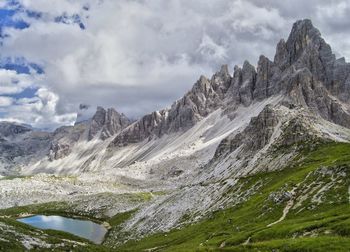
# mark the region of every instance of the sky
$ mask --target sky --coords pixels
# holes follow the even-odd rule
[[[290,0],[147,0],[0,0],[0,121],[11,121],[29,124],[36,128],[53,129],[62,125],[71,125],[75,122],[80,103],[89,105],[92,112],[96,106],[113,107],[130,117],[135,119],[147,113],[167,107],[191,88],[200,75],[210,76],[219,69],[222,64],[228,64],[232,73],[234,65],[242,65],[245,59],[255,65],[261,54],[273,59],[277,42],[282,38],[286,39],[294,22],[299,19],[309,18],[320,31],[325,39],[332,47],[335,54],[350,59],[350,20],[348,16],[350,9],[350,1]]]

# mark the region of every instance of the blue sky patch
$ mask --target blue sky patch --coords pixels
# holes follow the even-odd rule
[[[14,9],[0,9],[0,37],[2,38],[6,38],[7,36],[4,32],[4,28],[9,27],[11,27],[17,29],[25,29],[29,27],[29,24],[26,22],[22,20],[15,18],[15,15],[17,11]]]
[[[0,67],[1,68],[8,70],[13,70],[15,71],[19,74],[23,73],[24,74],[29,74],[30,72],[30,70],[28,66],[16,64],[10,63],[6,63],[8,64],[5,64],[1,66]]]
[[[4,59],[0,59],[0,69],[13,70],[17,72],[19,74],[30,74],[31,70],[33,70],[38,74],[43,74],[44,72],[43,68],[40,65],[33,63],[28,62],[25,58],[17,58],[13,59],[9,58],[2,58]]]
[[[18,58],[12,59],[10,58],[0,59],[0,69],[3,69],[16,71],[17,74],[30,74],[34,71],[38,74],[43,74],[44,72],[43,68],[38,65],[34,63],[28,63],[25,58]],[[37,87],[28,87],[21,92],[16,94],[8,94],[8,96],[13,98],[15,99],[26,98],[30,98],[34,97],[38,89]],[[17,83],[13,82],[14,86]]]
[[[10,95],[11,97],[16,99],[27,98],[31,98],[35,96],[38,89],[39,88],[34,87],[30,87],[25,89],[20,93],[12,95]]]

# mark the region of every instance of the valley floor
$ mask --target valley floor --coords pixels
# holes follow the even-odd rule
[[[246,194],[245,199],[240,204],[210,213],[198,221],[194,221],[196,214],[191,212],[183,216],[183,226],[168,231],[134,238],[124,227],[143,204],[147,204],[167,192],[156,192],[152,193],[138,192],[127,194],[106,194],[92,195],[75,200],[37,204],[0,210],[0,251],[22,251],[29,249],[63,251],[67,250],[78,251],[350,251],[350,245],[350,144],[342,143],[325,143],[314,150],[304,149],[291,166],[283,170],[246,176],[242,178],[221,196],[225,198],[233,198],[245,191],[256,188],[251,194]],[[103,244],[98,246],[87,241],[62,232],[37,230],[15,221],[15,217],[28,213],[55,214],[92,219],[96,221],[109,223],[110,230]],[[115,214],[109,210],[117,206],[122,202],[130,208],[125,212]],[[98,200],[100,204],[92,204]],[[223,184],[229,181],[223,180]]]

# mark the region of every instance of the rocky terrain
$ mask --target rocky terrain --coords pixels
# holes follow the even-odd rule
[[[256,67],[246,61],[242,67],[235,66],[232,76],[226,64],[210,78],[202,76],[187,93],[168,108],[148,114],[134,122],[115,110],[98,107],[96,113],[89,119],[80,120],[73,126],[62,127],[52,132],[41,132],[24,125],[0,123],[0,174],[4,176],[0,182],[0,215],[9,216],[29,211],[39,213],[44,206],[51,211],[58,208],[66,213],[72,213],[114,223],[100,250],[119,249],[123,251],[204,251],[230,248],[234,251],[268,251],[285,248],[285,244],[293,245],[292,238],[301,242],[299,251],[307,251],[318,243],[350,245],[349,229],[344,228],[350,217],[348,207],[350,196],[349,170],[350,112],[350,65],[342,58],[338,59],[309,19],[295,22],[288,39],[279,41],[273,61],[261,55]],[[11,221],[0,217],[0,228],[12,230]],[[29,245],[56,247],[41,237],[41,244],[34,239]],[[27,231],[23,229],[23,237],[28,236]],[[21,242],[28,249],[28,242]]]

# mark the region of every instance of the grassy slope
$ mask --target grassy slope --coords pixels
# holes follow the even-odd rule
[[[214,213],[206,219],[178,230],[174,230],[167,233],[156,234],[145,238],[139,241],[130,241],[119,247],[118,251],[142,251],[148,249],[155,251],[274,251],[309,251],[350,251],[350,209],[348,192],[350,176],[350,144],[331,143],[323,145],[316,150],[302,153],[306,158],[297,162],[295,166],[281,171],[255,175],[241,179],[240,183],[244,182],[246,186],[252,185],[258,181],[262,181],[265,185],[246,202],[233,208]],[[297,186],[295,204],[299,201],[303,195],[311,194],[305,200],[301,202],[300,206],[290,210],[285,220],[270,227],[266,225],[279,219],[288,200],[278,203],[273,202],[269,196],[272,192],[287,191]],[[333,186],[323,192],[320,203],[310,200],[327,183]],[[336,181],[332,184],[332,178]],[[248,240],[248,244],[242,245]],[[312,191],[313,187],[318,190]]]

